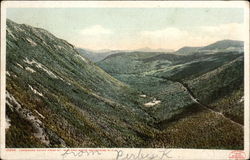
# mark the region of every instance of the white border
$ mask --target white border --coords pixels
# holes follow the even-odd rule
[[[93,8],[101,8],[105,7],[110,8],[178,8],[206,8],[210,7],[215,8],[244,8],[245,34],[244,48],[245,58],[244,60],[245,64],[244,69],[245,75],[244,80],[245,102],[244,109],[245,113],[244,126],[244,151],[249,159],[249,120],[249,90],[250,92],[249,83],[249,15],[249,3],[246,1],[188,1],[179,1],[175,2],[171,1],[113,1],[110,2],[106,1],[89,1],[81,2],[77,1],[73,2],[59,1],[24,1],[20,2],[16,1],[3,1],[1,5],[1,66],[1,96],[1,140],[0,138],[1,146],[1,158],[6,159],[62,159],[61,155],[64,149],[58,148],[54,150],[61,150],[59,151],[54,151],[24,152],[17,150],[14,152],[6,152],[5,147],[5,134],[3,134],[5,129],[5,62],[5,56],[6,40],[5,38],[6,32],[5,28],[6,24],[6,8],[31,8],[78,8],[82,7]],[[170,156],[174,159],[228,159],[229,153],[233,150],[221,150],[199,149],[171,149]],[[73,159],[115,159],[116,151],[103,152],[102,156],[82,157],[76,157]],[[163,149],[143,149],[143,153],[153,153]],[[128,149],[123,148],[122,150],[125,152],[131,153],[133,152],[137,153],[139,149]]]
[[[224,7],[239,8],[245,7],[249,4],[245,1],[83,1],[34,1],[21,1],[23,2],[17,1],[5,1],[2,3],[6,8],[6,6],[14,8],[16,7],[19,8],[73,8],[78,8],[82,7],[93,8],[113,8],[111,7],[118,8],[156,8],[154,7],[161,8],[184,8],[207,8],[212,6],[214,8],[220,8]]]
[[[249,126],[250,119],[249,115],[250,109],[249,110],[250,104],[250,100],[249,102],[250,97],[249,92],[250,94],[250,87],[249,89],[250,82],[249,80],[250,76],[249,74],[250,70],[249,59],[250,61],[249,49],[250,45],[249,40],[249,13],[250,15],[249,8],[249,3],[246,3],[246,5],[244,9],[244,24],[245,26],[244,31],[245,35],[244,40],[244,98],[244,139],[244,149],[247,153],[248,160],[250,157],[250,135],[249,133],[250,125]]]

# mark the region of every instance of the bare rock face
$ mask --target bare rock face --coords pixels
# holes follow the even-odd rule
[[[50,142],[48,137],[46,133],[45,132],[43,123],[41,122],[37,116],[33,116],[35,115],[30,111],[27,109],[22,107],[12,95],[7,91],[6,94],[6,102],[7,106],[11,109],[12,112],[16,112],[20,117],[20,118],[25,119],[31,123],[34,130],[34,136],[40,140],[43,143],[47,146],[49,146]]]

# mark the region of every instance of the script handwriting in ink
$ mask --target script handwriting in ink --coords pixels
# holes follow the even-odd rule
[[[169,154],[170,154],[171,150],[166,150],[158,151],[158,153],[149,153],[147,152],[145,153],[144,154],[142,149],[138,149],[140,150],[136,153],[127,153],[123,150],[116,150],[117,154],[116,155],[116,160],[164,160],[169,159],[171,158]]]
[[[101,155],[101,153],[99,151],[95,150],[83,150],[75,151],[68,149],[62,154],[63,159],[64,158],[68,157],[67,158],[71,156],[72,157],[77,157],[88,156]]]

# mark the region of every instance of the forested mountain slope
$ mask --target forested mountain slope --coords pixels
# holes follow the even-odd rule
[[[115,146],[132,147],[142,145],[144,141],[144,136],[152,136],[151,131],[155,129],[148,128],[148,124],[153,122],[153,118],[141,109],[140,93],[130,88],[126,85],[111,76],[78,53],[74,46],[63,40],[57,38],[43,29],[33,27],[23,24],[18,24],[7,19],[7,27],[6,82],[6,107],[8,123],[11,126],[7,128],[6,143],[7,147],[62,147],[117,147]]]

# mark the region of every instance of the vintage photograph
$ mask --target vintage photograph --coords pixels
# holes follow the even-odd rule
[[[4,128],[5,140],[5,148],[162,148],[244,150],[244,104],[246,97],[244,91],[244,72],[245,56],[244,47],[249,44],[245,44],[245,35],[244,8],[180,7],[144,7],[80,7],[74,8],[68,7],[60,8],[40,7],[9,7],[6,8],[5,29],[6,36],[5,43],[5,124]]]

